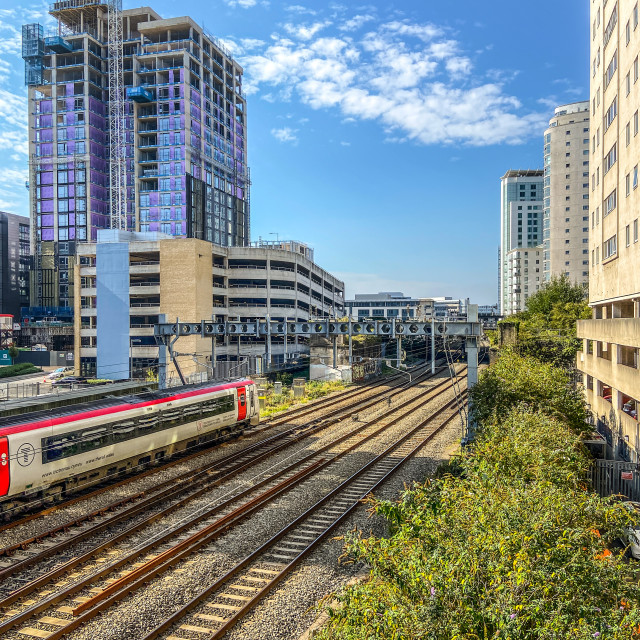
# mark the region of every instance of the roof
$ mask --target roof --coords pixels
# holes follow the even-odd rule
[[[232,382],[212,382],[189,385],[180,388],[179,393],[174,389],[149,392],[137,395],[114,398],[108,398],[95,403],[86,403],[55,409],[11,416],[0,420],[0,437],[18,433],[52,427],[57,425],[76,422],[105,415],[110,415],[138,408],[162,404],[172,400],[176,400],[205,394],[215,390],[233,389],[252,383],[247,378]]]
[[[543,177],[544,174],[542,169],[538,169],[534,170],[508,170],[505,174],[501,179],[503,180],[507,178],[530,177]]]

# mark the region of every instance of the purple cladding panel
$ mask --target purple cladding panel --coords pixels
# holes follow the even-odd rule
[[[45,114],[51,114],[52,112],[52,100],[41,100],[39,104],[40,106],[40,113]]]
[[[76,99],[67,97],[66,100],[66,109],[69,111],[73,111],[75,103],[75,100]]]
[[[74,83],[67,83],[66,86],[66,95],[69,96],[73,96],[75,92],[74,87]]]
[[[52,229],[43,229],[42,232],[42,240],[45,241],[50,241],[54,240],[54,229],[50,228]]]
[[[75,214],[69,214],[69,224],[70,226],[74,226],[75,224]]]
[[[184,83],[184,68],[181,68],[180,71],[179,78],[181,83]],[[184,95],[183,85],[180,88],[181,91],[180,92],[181,97],[185,96]]]
[[[105,106],[103,102],[96,99],[92,97],[89,97],[89,110],[101,116],[105,116]]]
[[[40,126],[45,127],[51,127],[53,126],[53,122],[52,115],[42,115],[40,118]]]
[[[149,230],[152,231],[159,231],[159,223],[157,222],[150,222],[149,225]]]
[[[42,213],[52,213],[54,209],[53,206],[53,200],[45,200],[41,201],[41,209]]]
[[[53,186],[45,186],[47,187],[42,187],[41,192],[43,198],[53,198],[54,196],[54,190]]]
[[[174,82],[174,71],[175,70],[171,69],[169,71],[169,83],[173,84]]]
[[[54,226],[54,215],[50,214],[46,214],[48,215],[42,215],[41,217],[42,225],[40,226],[46,227],[50,227]]]
[[[160,218],[160,211],[159,207],[150,207],[149,212],[149,219],[152,221],[158,221]]]
[[[53,183],[53,172],[51,171],[43,171],[40,175],[40,180],[42,185],[52,185]],[[51,196],[46,196],[49,197],[53,197]]]
[[[75,231],[76,231],[74,227],[70,227],[68,231],[69,235],[69,240],[74,240],[75,238]]]
[[[75,211],[75,199],[71,198],[73,199],[69,199],[69,205],[68,203],[69,209],[69,211]]]
[[[53,144],[49,143],[43,143],[41,146],[41,155],[45,156],[49,156],[53,155]]]
[[[152,192],[148,195],[150,195],[150,205],[154,206],[158,206],[159,204],[159,193],[157,192]]]

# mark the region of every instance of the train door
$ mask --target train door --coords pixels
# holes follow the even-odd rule
[[[8,494],[10,483],[10,465],[8,441],[7,437],[0,437],[0,496],[4,496]]]
[[[247,415],[247,410],[246,387],[237,387],[238,409],[238,421],[245,420]]]
[[[248,414],[251,418],[255,411],[255,391],[253,386],[248,387]]]

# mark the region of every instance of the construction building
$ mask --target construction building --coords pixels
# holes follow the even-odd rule
[[[26,217],[0,211],[0,314],[5,315],[9,314],[13,316],[16,323],[19,323],[21,307],[29,305],[30,234],[29,221]]]
[[[499,267],[498,272],[500,315],[507,316],[524,310],[528,297],[536,292],[542,283],[543,276],[542,253],[541,247],[543,240],[542,228],[543,218],[543,170],[509,170],[501,179],[501,205]],[[526,274],[524,270],[524,261],[534,260],[536,265],[528,264]]]
[[[552,276],[566,275],[572,283],[584,284],[588,283],[589,267],[589,127],[589,101],[583,101],[557,107],[544,136],[544,198],[543,221],[543,266],[544,280],[549,281]],[[595,133],[593,139],[595,145]]]
[[[144,376],[147,371],[156,372],[158,363],[158,349],[154,337],[154,328],[162,314],[171,320],[193,321],[208,318],[220,322],[231,320],[245,322],[257,318],[304,321],[313,318],[340,316],[344,314],[344,283],[322,269],[306,256],[313,251],[301,242],[266,243],[252,247],[224,247],[197,239],[176,238],[156,232],[143,233],[106,230],[98,232],[98,242],[78,245],[75,270],[76,336],[76,369],[82,374],[114,379]],[[260,360],[262,370],[310,352],[307,338],[272,337],[267,345],[261,337],[211,339],[189,336],[179,339],[180,365],[185,376],[197,375],[212,370],[211,356],[214,349],[218,372],[254,373],[248,365],[250,360]],[[231,368],[221,366],[228,362],[234,363]]]
[[[600,433],[606,437],[610,453],[621,459],[637,463],[640,458],[640,434],[637,418],[640,395],[639,359],[640,339],[640,253],[639,230],[640,192],[638,188],[638,168],[640,164],[640,146],[639,123],[640,99],[639,67],[640,45],[639,10],[637,0],[620,0],[616,2],[592,0],[589,40],[591,44],[590,85],[592,147],[590,161],[590,255],[589,302],[593,310],[593,319],[578,322],[578,337],[583,340],[583,350],[578,354],[577,365],[582,375],[586,396]]]
[[[49,12],[57,24],[50,34],[39,24],[24,25],[22,39],[29,109],[30,195],[34,265],[30,305],[48,308],[73,306],[75,257],[80,243],[95,243],[100,229],[159,232],[171,236],[204,240],[223,246],[247,246],[250,241],[249,214],[249,172],[247,164],[246,101],[242,89],[243,70],[216,39],[188,16],[164,19],[149,7],[121,10],[121,0],[62,0],[51,3]]]

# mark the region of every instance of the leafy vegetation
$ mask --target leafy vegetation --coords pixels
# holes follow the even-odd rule
[[[319,398],[334,392],[346,389],[346,384],[341,381],[328,381],[324,382],[316,381],[311,381],[306,383],[305,388],[305,396],[301,398],[294,398],[292,389],[283,386],[282,393],[266,395],[266,407],[260,411],[261,418],[265,418],[284,411],[298,404],[303,404],[311,400]]]
[[[406,491],[397,502],[371,500],[372,511],[387,518],[391,534],[386,538],[350,536],[347,545],[348,558],[369,565],[370,577],[338,594],[339,606],[329,607],[329,621],[314,638],[321,640],[498,639],[525,640],[622,640],[640,638],[640,587],[633,567],[608,549],[631,520],[630,511],[621,504],[597,496],[586,488],[590,459],[580,440],[582,405],[567,389],[568,376],[549,365],[508,352],[481,377],[473,401],[483,410],[477,441],[444,470],[437,477]]]
[[[503,349],[500,356],[495,364],[481,373],[479,383],[470,391],[470,398],[477,421],[482,425],[490,420],[494,413],[497,420],[503,419],[512,408],[521,403],[561,420],[579,432],[584,428],[587,415],[583,395],[571,385],[568,373],[564,370],[547,363],[541,362],[532,357],[523,356],[509,349]]]
[[[43,370],[30,363],[21,363],[18,364],[6,366],[0,368],[0,378],[12,377],[15,376],[32,374],[41,372]]]
[[[566,275],[554,278],[528,299],[525,311],[508,317],[503,322],[517,323],[519,328],[518,349],[524,355],[532,355],[537,358],[560,366],[571,367],[575,364],[575,356],[580,347],[580,340],[576,338],[576,321],[580,319],[589,319],[593,315],[586,301],[587,291],[583,286],[571,283]]]

